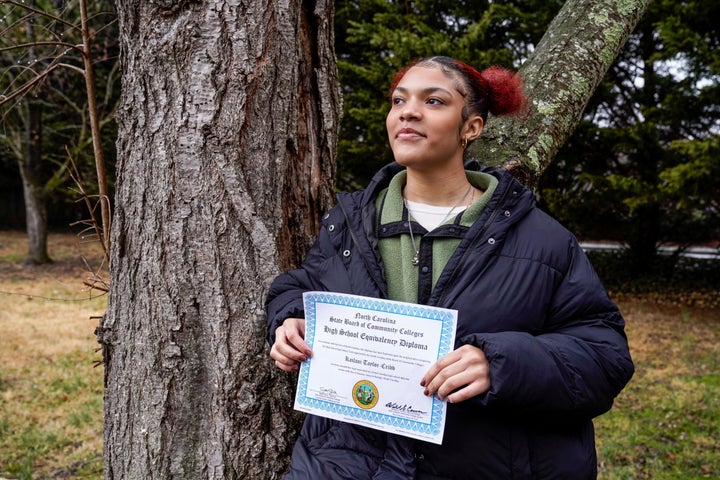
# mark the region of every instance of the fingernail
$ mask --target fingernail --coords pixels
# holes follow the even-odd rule
[[[422,381],[421,379],[420,386],[425,387],[426,385],[426,383],[424,379]]]
[[[428,389],[425,389],[424,391],[424,395],[426,396],[430,396],[430,393]]]

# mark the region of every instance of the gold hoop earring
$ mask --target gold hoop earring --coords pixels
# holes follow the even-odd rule
[[[468,139],[466,138],[462,138],[461,142],[461,146],[464,151],[467,148],[468,144]]]

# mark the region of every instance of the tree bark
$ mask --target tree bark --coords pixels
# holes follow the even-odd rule
[[[571,135],[593,93],[646,10],[651,0],[631,0],[620,2],[613,0],[567,0],[536,47],[534,54],[520,69],[531,104],[526,114],[521,116],[491,119],[481,137],[473,145],[473,152],[486,164],[488,159],[496,159],[507,168],[516,172],[527,184],[532,185],[552,160],[559,149]]]
[[[111,288],[107,313],[97,331],[105,362],[105,479],[164,479],[277,478],[285,467],[299,424],[292,408],[294,380],[273,366],[267,354],[263,303],[268,284],[280,271],[297,264],[317,233],[320,215],[332,203],[333,163],[341,103],[333,54],[333,2],[215,1],[117,0],[123,68],[123,98],[119,116],[118,156],[115,207],[111,238]]]
[[[47,247],[47,207],[46,203],[47,195],[41,170],[42,152],[42,107],[37,101],[25,100],[27,115],[25,138],[25,151],[19,162],[19,166],[23,187],[23,195],[25,207],[26,230],[28,241],[28,249],[27,262],[33,264],[43,264],[51,262]]]

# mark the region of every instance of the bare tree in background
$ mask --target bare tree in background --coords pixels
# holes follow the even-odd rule
[[[16,157],[23,183],[28,241],[28,261],[32,263],[45,263],[50,261],[47,249],[47,204],[50,194],[68,179],[73,155],[83,154],[88,138],[91,145],[91,158],[95,167],[99,213],[95,216],[95,208],[91,207],[91,226],[97,233],[105,252],[109,252],[110,207],[108,182],[101,136],[101,125],[112,118],[106,113],[103,117],[97,101],[96,83],[92,45],[98,30],[90,25],[86,0],[81,0],[64,5],[42,0],[0,0],[0,13],[3,22],[0,56],[6,64],[0,73],[1,141]],[[60,110],[59,103],[76,110],[82,122],[70,144],[63,146],[52,145],[57,151],[51,151],[46,141],[48,116]],[[67,81],[65,71],[81,75],[85,102],[77,106],[68,90],[76,89],[76,83]],[[105,78],[109,91],[113,79]],[[103,19],[111,22],[106,13]]]

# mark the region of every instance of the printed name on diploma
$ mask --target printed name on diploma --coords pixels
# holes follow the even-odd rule
[[[383,363],[379,363],[374,361],[370,361],[366,359],[360,359],[351,357],[346,355],[345,357],[345,361],[352,364],[362,365],[366,367],[375,368],[380,368],[384,370],[394,370],[396,369],[394,365],[390,364]]]

